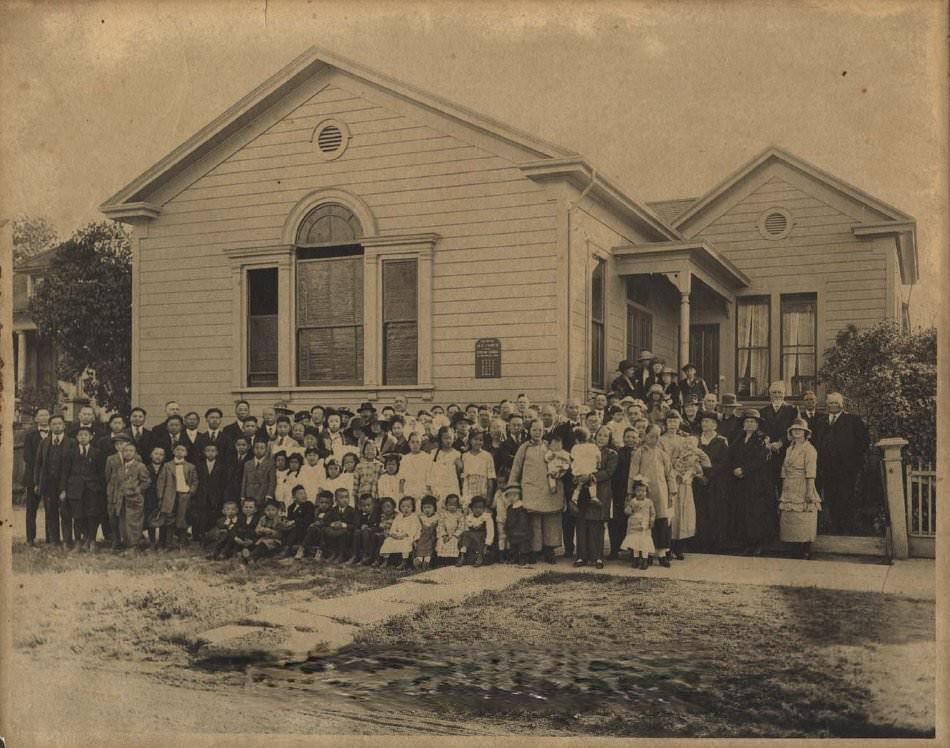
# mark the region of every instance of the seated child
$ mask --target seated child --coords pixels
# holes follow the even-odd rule
[[[563,449],[563,443],[561,437],[557,434],[553,434],[548,442],[548,447],[544,457],[547,467],[548,484],[551,493],[555,493],[559,482],[566,472],[571,469],[571,454]]]
[[[353,533],[350,564],[354,565],[358,564],[369,565],[375,562],[379,545],[382,541],[378,539],[380,516],[380,512],[377,501],[369,494],[363,494],[358,501],[358,514]]]
[[[259,518],[256,500],[252,497],[247,497],[242,500],[241,513],[232,536],[230,548],[225,552],[224,557],[229,557],[237,550],[240,554],[242,563],[246,563],[250,557],[250,551],[256,540],[256,526]]]
[[[376,539],[377,557],[373,564],[376,567],[380,567],[387,561],[387,557],[381,554],[381,548],[386,539],[397,516],[395,500],[389,497],[385,497],[380,500],[380,513],[379,526],[376,535]]]
[[[426,570],[430,567],[436,544],[437,532],[439,519],[436,513],[437,501],[434,496],[425,495],[420,502],[421,513],[419,516],[420,532],[414,546],[414,566],[418,569]]]
[[[437,533],[436,553],[439,558],[457,558],[459,554],[459,539],[462,533],[464,516],[460,508],[460,500],[458,494],[449,494],[445,497],[443,510],[439,514]]]
[[[591,479],[591,475],[598,470],[600,458],[600,449],[590,439],[590,432],[585,428],[581,427],[574,431],[575,443],[570,452],[575,487],[570,503],[577,508],[582,488],[585,484],[588,488],[591,504],[599,504],[596,493],[596,482]]]
[[[421,531],[421,525],[418,516],[415,512],[415,501],[414,497],[404,496],[399,503],[399,513],[393,520],[390,528],[380,550],[380,555],[388,559],[392,563],[398,563],[401,557],[402,563],[400,568],[407,570],[411,569],[410,558],[413,550],[413,546]]]
[[[648,567],[648,557],[656,552],[652,537],[652,529],[656,516],[656,511],[653,503],[648,496],[649,491],[647,478],[641,475],[633,477],[634,485],[634,495],[628,498],[625,504],[625,513],[628,517],[627,528],[627,533],[620,546],[621,549],[631,550],[632,562],[631,566],[645,571]]]
[[[256,538],[251,550],[250,559],[255,560],[278,554],[281,550],[283,545],[282,539],[285,529],[284,521],[280,515],[280,505],[276,499],[270,499],[266,501],[263,516],[259,518],[255,528]]]
[[[491,545],[494,540],[494,522],[490,514],[486,512],[486,499],[480,495],[472,498],[469,514],[465,516],[463,523],[464,527],[459,546],[460,554],[456,566],[461,566],[468,562],[469,557],[474,558],[474,566],[481,566],[484,562],[484,555],[486,547]]]
[[[382,459],[383,461],[384,471],[379,477],[376,488],[376,496],[381,498],[386,497],[393,497],[403,495],[400,489],[401,485],[401,479],[399,475],[401,457],[400,453],[390,452],[383,455]]]
[[[352,534],[357,525],[358,517],[358,511],[351,505],[349,491],[345,488],[338,488],[335,493],[335,505],[326,513],[325,520],[326,525],[323,532],[322,546],[325,560],[330,563],[345,561],[352,545]]]
[[[508,546],[509,561],[522,566],[530,562],[532,557],[531,550],[531,539],[532,535],[531,520],[523,504],[520,486],[512,486],[505,490],[509,505],[506,512],[505,529]]]
[[[323,533],[327,523],[326,517],[333,504],[334,494],[327,490],[322,490],[318,493],[315,511],[314,520],[307,529],[303,542],[297,552],[295,559],[302,559],[305,554],[312,554],[316,560],[320,560],[323,554],[322,547]]]
[[[217,520],[214,528],[205,534],[204,542],[209,549],[207,558],[217,560],[221,559],[231,543],[238,521],[238,509],[237,502],[229,500],[222,505],[222,516]]]
[[[315,504],[308,499],[305,485],[298,484],[292,489],[291,500],[288,506],[284,525],[285,529],[283,541],[285,558],[291,556],[298,547],[302,547],[309,526],[313,523],[315,516]]]

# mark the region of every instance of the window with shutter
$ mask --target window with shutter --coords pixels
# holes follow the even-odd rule
[[[383,341],[383,384],[388,385],[416,384],[418,380],[418,303],[417,260],[384,260],[382,273],[383,293],[382,335]]]
[[[332,256],[297,261],[297,334],[298,384],[303,385],[346,385],[363,384],[363,256]]]
[[[276,268],[251,269],[247,273],[247,306],[248,312],[247,327],[247,386],[252,387],[278,386],[278,353],[277,349],[278,313],[277,297],[278,273]]]

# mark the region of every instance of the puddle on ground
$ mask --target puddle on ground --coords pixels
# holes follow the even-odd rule
[[[693,702],[705,663],[701,660],[642,654],[619,653],[610,657],[577,651],[553,650],[513,650],[485,652],[467,649],[463,643],[453,651],[363,651],[355,649],[281,668],[253,665],[248,671],[249,682],[260,686],[313,694],[329,702],[343,699],[372,711],[395,711],[423,707],[437,712],[463,712],[473,715],[535,714],[539,716],[573,714],[609,704],[658,703],[668,708],[688,710],[701,707]]]

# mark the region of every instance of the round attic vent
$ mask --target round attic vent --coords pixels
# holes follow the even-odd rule
[[[326,120],[315,127],[313,140],[317,147],[317,153],[325,159],[331,160],[339,157],[346,148],[349,140],[349,132],[344,123],[337,120]]]
[[[771,240],[784,238],[789,234],[793,226],[793,222],[789,213],[785,210],[781,208],[770,208],[762,214],[758,222],[758,229],[763,237]]]

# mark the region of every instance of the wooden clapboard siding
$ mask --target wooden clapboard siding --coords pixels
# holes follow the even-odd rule
[[[525,178],[505,148],[485,148],[484,139],[460,137],[458,127],[441,129],[438,115],[388,106],[385,95],[372,95],[338,75],[337,80],[320,89],[289,113],[267,126],[167,200],[141,242],[140,268],[141,362],[138,390],[146,407],[159,408],[169,396],[178,396],[194,407],[232,402],[234,323],[231,316],[235,287],[225,248],[279,245],[288,213],[306,195],[319,188],[346,190],[363,200],[375,216],[380,234],[438,233],[432,268],[432,375],[438,401],[470,392],[491,393],[525,391],[534,399],[554,397],[557,354],[555,287],[558,206],[546,189]],[[336,160],[322,160],[311,140],[314,128],[328,116],[345,122],[351,134],[346,151]],[[474,347],[478,337],[502,339],[502,380],[474,380]],[[258,404],[273,403],[273,393],[247,398]],[[361,400],[360,389],[336,394]]]

